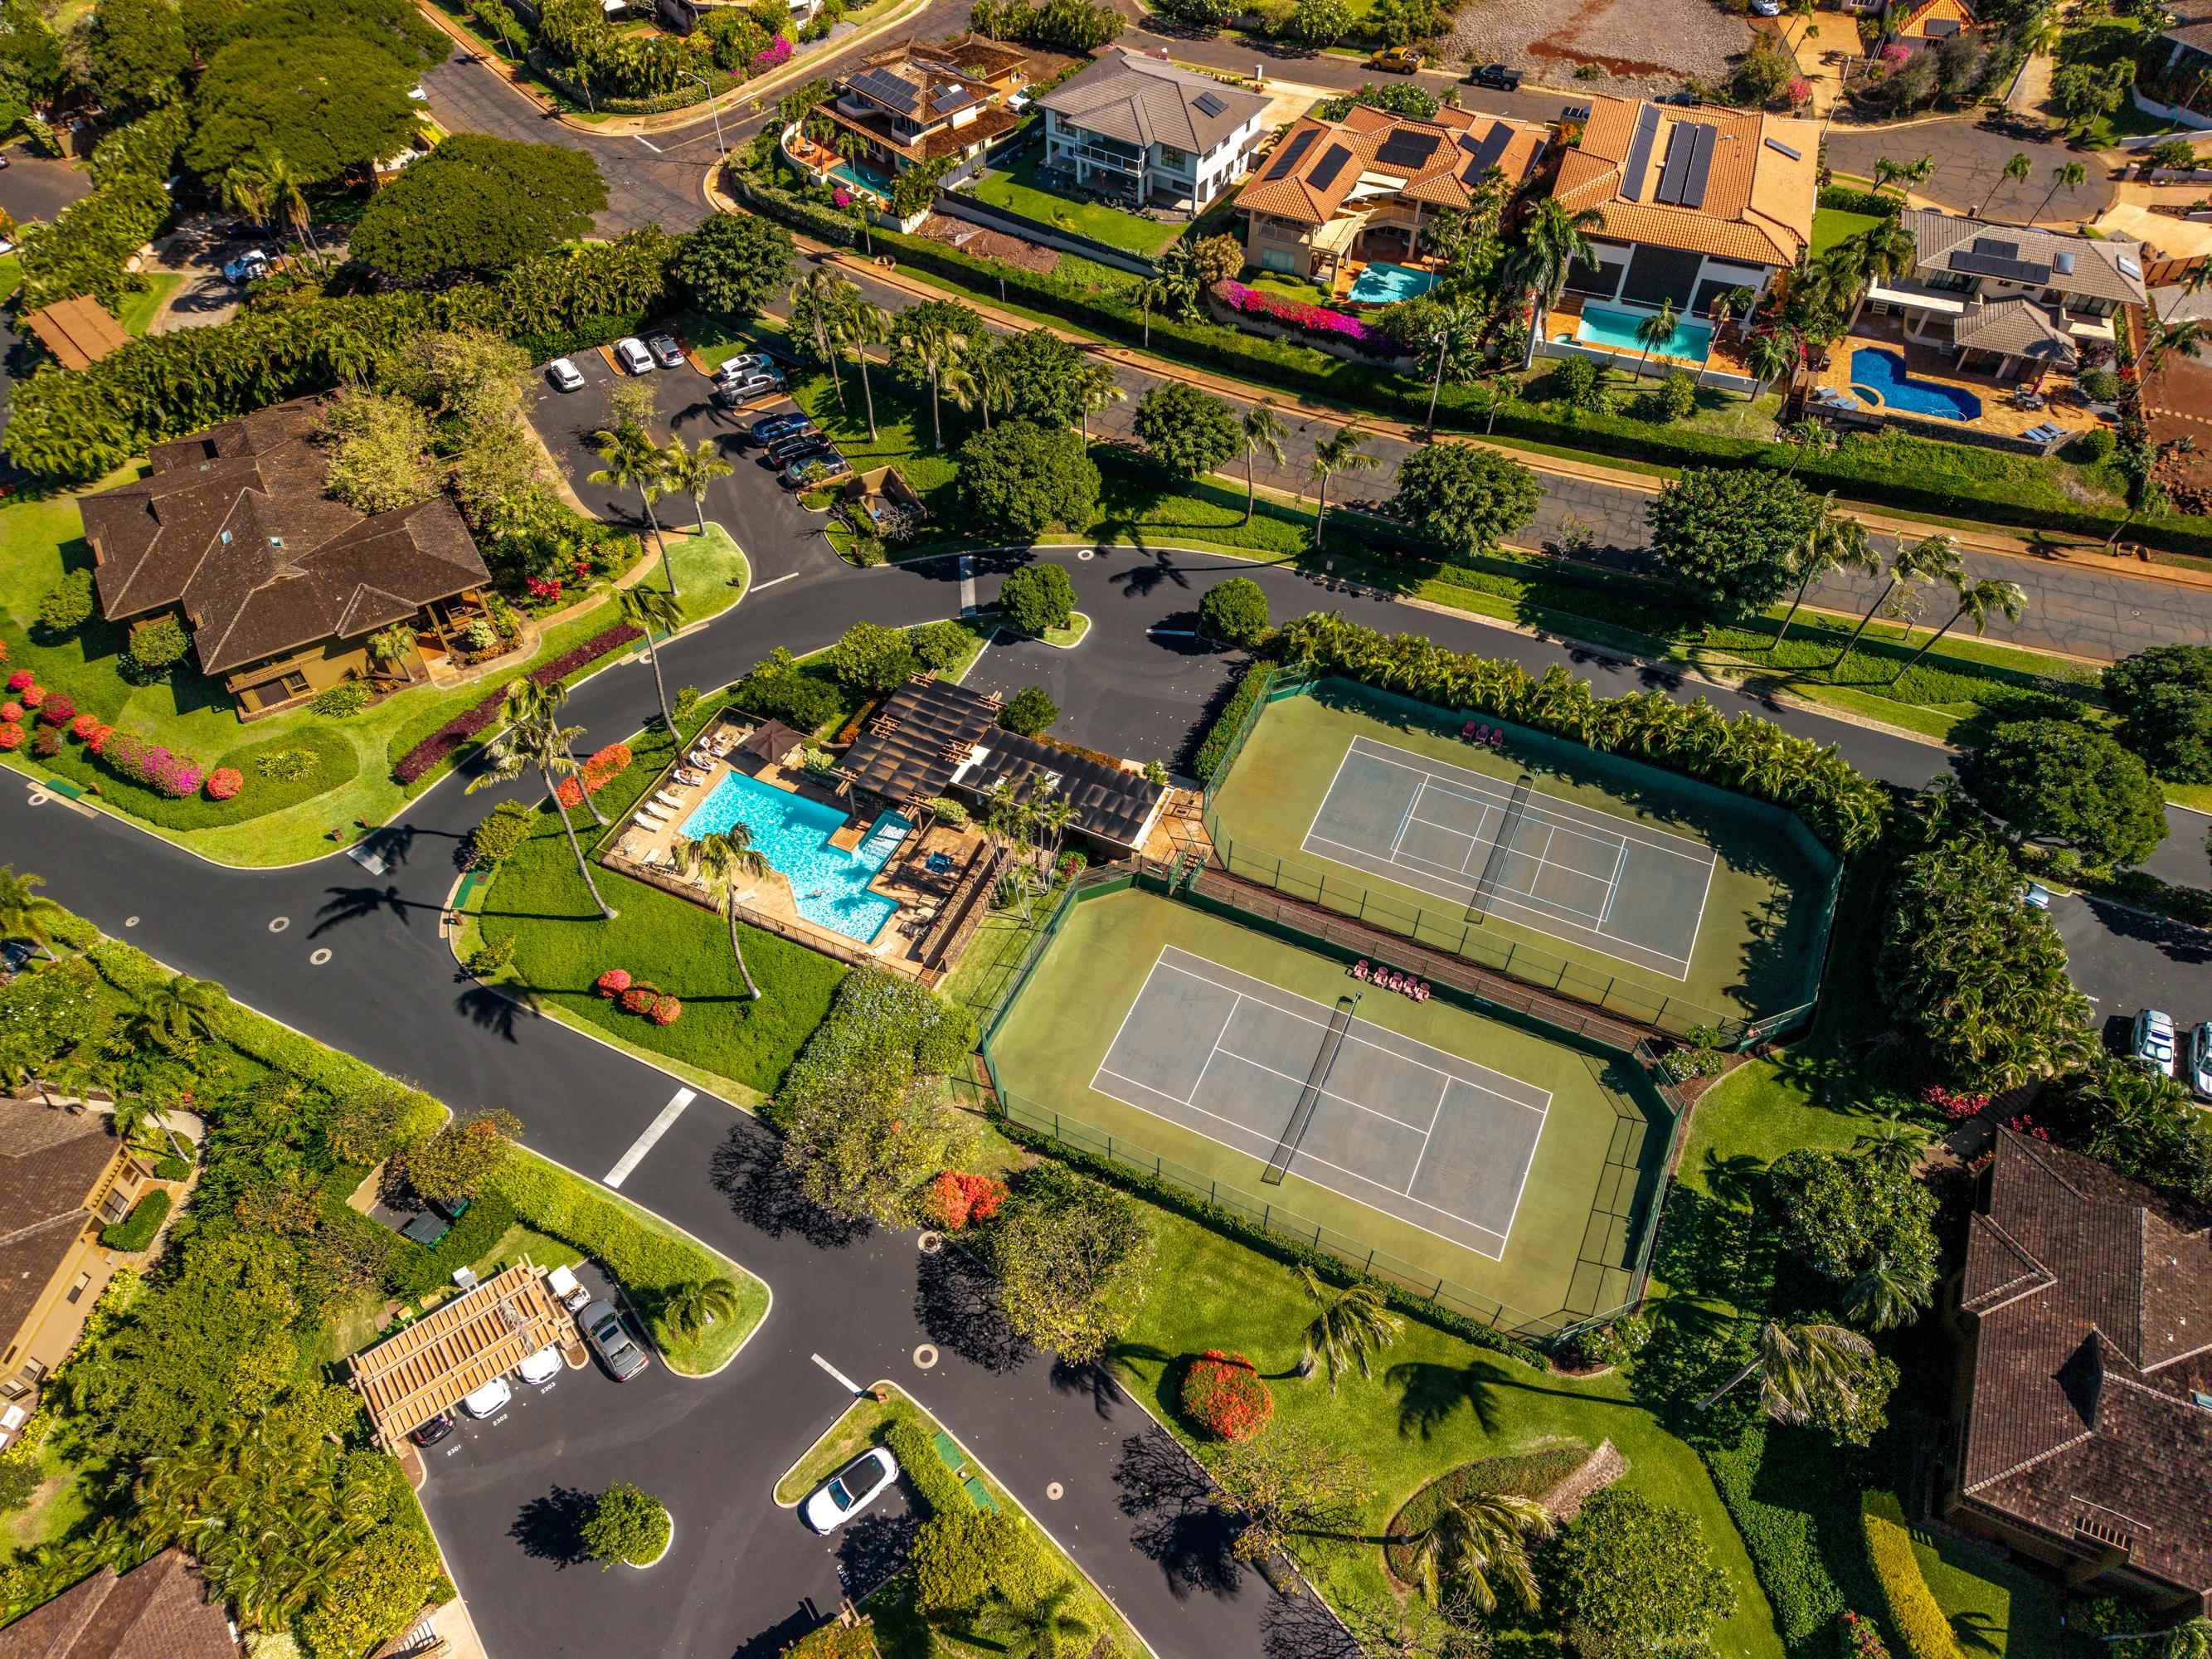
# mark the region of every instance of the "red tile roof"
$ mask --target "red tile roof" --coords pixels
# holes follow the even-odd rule
[[[1366,200],[1395,197],[1441,207],[1465,209],[1489,167],[1498,167],[1511,186],[1525,182],[1546,147],[1547,130],[1541,126],[1448,108],[1423,121],[1356,105],[1340,123],[1305,118],[1285,135],[1238,198],[1238,207],[1316,227],[1329,222],[1365,179]]]

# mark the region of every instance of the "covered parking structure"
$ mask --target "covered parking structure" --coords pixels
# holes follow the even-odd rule
[[[563,1344],[574,1329],[553,1300],[538,1270],[526,1259],[435,1308],[404,1330],[349,1361],[350,1383],[362,1396],[380,1439],[396,1455],[401,1455],[406,1435],[485,1383],[514,1368],[527,1356],[550,1345]]]

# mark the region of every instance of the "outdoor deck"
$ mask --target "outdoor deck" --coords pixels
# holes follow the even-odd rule
[[[2074,434],[2098,424],[2096,416],[2076,395],[2071,372],[2055,369],[2043,376],[2040,387],[2048,406],[2039,409],[2023,408],[2013,401],[2014,392],[2033,380],[2004,380],[1987,374],[1961,369],[1948,350],[1906,337],[1900,317],[1864,314],[1853,325],[1850,334],[1831,349],[1827,368],[1809,374],[1809,385],[1832,388],[1857,397],[1863,410],[1880,410],[1879,398],[1853,386],[1850,365],[1853,350],[1863,346],[1904,351],[1909,377],[1961,389],[1976,396],[1983,405],[1980,418],[1957,423],[2007,437],[2017,437],[2048,422]]]
[[[1743,342],[1733,321],[1726,330],[1716,329],[1709,355],[1702,364],[1692,360],[1674,357],[1664,352],[1653,352],[1645,374],[1656,375],[1663,372],[1662,366],[1685,368],[1692,371],[1755,379],[1753,372],[1740,355]],[[1645,356],[1641,349],[1626,349],[1576,338],[1584,302],[1582,295],[1564,295],[1559,304],[1547,313],[1541,337],[1547,342],[1565,338],[1584,350],[1607,354],[1620,361],[1616,366],[1633,374]],[[1711,319],[1686,317],[1685,320],[1710,324]]]

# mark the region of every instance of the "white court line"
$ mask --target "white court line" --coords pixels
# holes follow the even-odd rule
[[[1308,840],[1376,860],[1397,869],[1437,872],[1438,879],[1465,890],[1470,898],[1481,891],[1480,879],[1460,881],[1447,866],[1411,854],[1402,854],[1394,859],[1385,859],[1373,849],[1336,842],[1326,836],[1310,836]],[[1528,908],[1556,921],[1580,919],[1582,926],[1595,923],[1595,913],[1536,895],[1531,888],[1500,883],[1492,894],[1493,902],[1501,902]],[[1533,856],[1508,848],[1509,855]],[[1638,941],[1622,940],[1632,945]]]
[[[1110,1059],[1137,1008],[1142,1005],[1153,977],[1158,970],[1165,952],[1163,946],[1162,957],[1156,959],[1110,1041],[1098,1071],[1104,1071],[1104,1060]],[[1096,1076],[1094,1072],[1093,1087]]]
[[[1521,893],[1538,903],[1553,904],[1577,915],[1595,917],[1595,914],[1561,901],[1542,897],[1534,891],[1534,884],[1543,867],[1559,868],[1571,877],[1603,883],[1607,878],[1571,864],[1550,860],[1544,855],[1550,848],[1551,826],[1546,826],[1548,838],[1541,852],[1532,853],[1516,847],[1507,847],[1507,854],[1533,860],[1536,866],[1528,887],[1501,885],[1500,890]],[[1448,870],[1451,867],[1413,854],[1395,854],[1389,861],[1420,863],[1439,870]],[[1435,821],[1424,819],[1421,823],[1452,834],[1463,836],[1467,833]],[[1479,848],[1492,848],[1500,844],[1494,840],[1476,842]],[[1462,874],[1467,873],[1473,851],[1458,868]],[[1470,890],[1479,889],[1479,883],[1468,883]]]
[[[1407,804],[1396,833],[1392,841],[1390,856],[1395,860],[1407,830],[1415,820],[1422,796],[1428,786],[1425,778]]]
[[[1522,817],[1528,823],[1541,824],[1555,832],[1563,830],[1575,839],[1605,849],[1623,845],[1628,838],[1615,832],[1604,831],[1562,821],[1540,807],[1532,808],[1524,805]],[[1478,794],[1441,779],[1431,779],[1431,784],[1441,796],[1449,799],[1454,797],[1477,804],[1486,817],[1495,808],[1496,797]],[[1545,799],[1531,795],[1532,799]]]
[[[1215,1056],[1220,1052],[1221,1040],[1226,1034],[1244,997],[1231,988],[1217,985],[1216,988],[1231,990],[1233,1000],[1231,1010],[1212,1047],[1190,1092],[1182,1103],[1188,1106],[1193,1104]],[[1243,1057],[1231,1054],[1232,1060]]]
[[[1358,1100],[1334,1093],[1325,1087],[1317,1091],[1320,1098],[1350,1107],[1387,1121],[1398,1128],[1425,1136],[1426,1132],[1387,1111],[1368,1105]],[[1227,1050],[1225,1054],[1233,1061],[1262,1072],[1297,1085],[1302,1094],[1306,1080],[1233,1050]],[[1539,1109],[1524,1106],[1523,1109]]]
[[[1608,889],[1606,901],[1599,919],[1598,928],[1602,933],[1605,921],[1608,917],[1613,902],[1619,894],[1621,872],[1625,864],[1626,844],[1624,840],[1612,877],[1608,880]],[[1693,939],[1697,931],[1693,928]],[[1708,886],[1711,878],[1708,875]],[[1700,921],[1702,914],[1701,904]]]
[[[603,1179],[607,1187],[618,1188],[696,1097],[689,1087],[679,1089]]]
[[[796,578],[800,573],[797,571],[792,571],[767,580],[753,583],[750,592],[757,592],[764,589]]]
[[[1440,1120],[1443,1103],[1448,1095],[1453,1079],[1448,1078],[1440,1090],[1429,1128],[1423,1132],[1423,1144],[1420,1151],[1417,1155],[1403,1195],[1411,1198],[1413,1187],[1417,1182],[1420,1166],[1425,1158],[1436,1125]],[[1530,1158],[1533,1163],[1533,1147]]]

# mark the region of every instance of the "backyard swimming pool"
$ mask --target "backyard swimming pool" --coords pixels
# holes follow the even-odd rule
[[[859,848],[850,854],[830,847],[829,839],[847,820],[843,811],[731,772],[681,823],[679,834],[694,840],[743,822],[750,832],[753,847],[789,882],[799,915],[811,922],[860,943],[870,943],[898,904],[867,888],[913,826],[897,813],[885,813],[877,820]]]
[[[1938,418],[1964,421],[1979,418],[1983,411],[1980,398],[1970,392],[1944,384],[1910,378],[1905,357],[1900,353],[1878,347],[1854,348],[1850,362],[1850,377],[1855,388],[1871,394],[1870,398],[1886,407]]]
[[[1350,301],[1369,303],[1389,303],[1418,297],[1426,293],[1437,281],[1434,273],[1387,262],[1370,262],[1359,272],[1347,295]]]
[[[1574,335],[1577,341],[1640,355],[1645,348],[1636,331],[1649,313],[1629,312],[1596,305],[1584,304]],[[1702,364],[1709,356],[1714,331],[1711,325],[1678,319],[1668,341],[1656,348],[1652,355]]]

